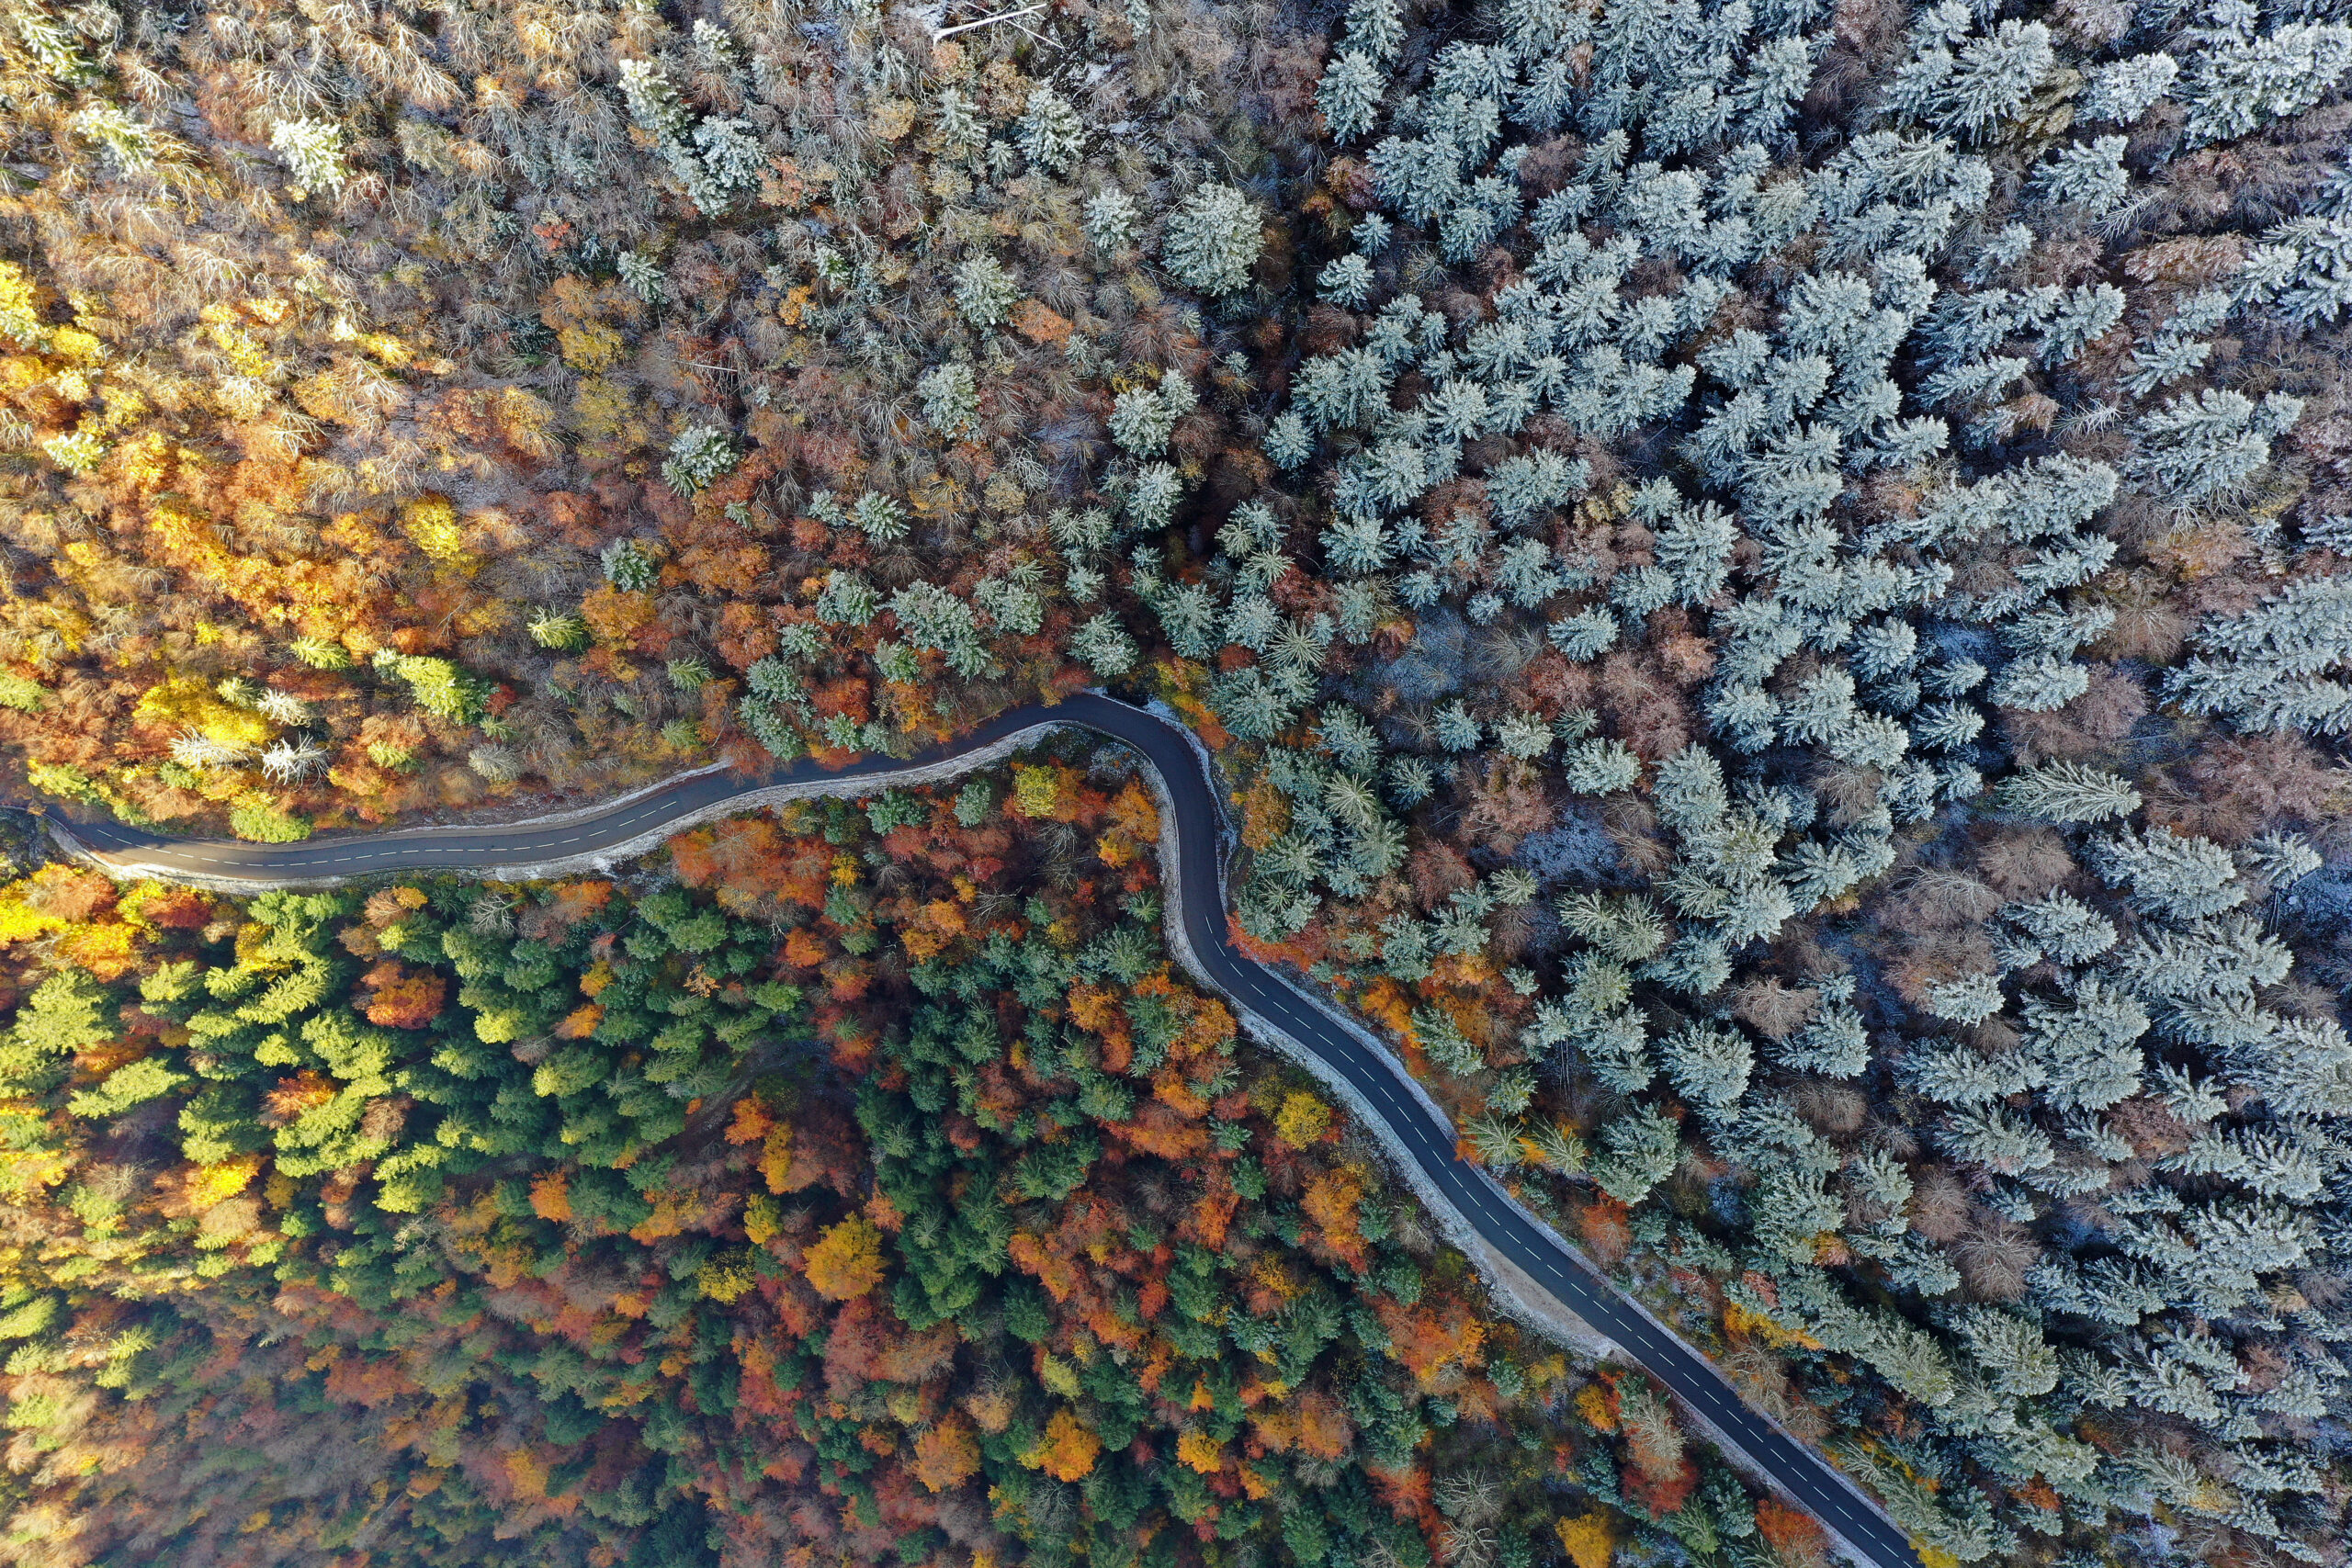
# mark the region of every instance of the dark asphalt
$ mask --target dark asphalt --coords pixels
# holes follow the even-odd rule
[[[1809,1511],[1883,1568],[1916,1568],[1919,1561],[1905,1535],[1816,1451],[1786,1435],[1748,1406],[1711,1362],[1659,1326],[1558,1236],[1514,1205],[1489,1175],[1458,1156],[1454,1131],[1408,1088],[1401,1065],[1341,1029],[1274,970],[1243,956],[1229,941],[1225,907],[1219,806],[1190,738],[1175,724],[1108,696],[1081,693],[1053,707],[1025,707],[1004,714],[952,744],[906,760],[872,758],[830,773],[805,761],[755,775],[724,773],[695,775],[608,808],[546,828],[527,824],[406,829],[368,835],[322,836],[288,846],[174,840],[112,824],[71,824],[73,835],[104,858],[135,858],[141,869],[182,870],[193,875],[288,881],[404,870],[487,871],[588,853],[760,788],[805,779],[878,777],[947,760],[1044,722],[1072,723],[1115,738],[1142,753],[1162,777],[1176,808],[1182,888],[1218,890],[1218,897],[1181,900],[1189,943],[1215,986],[1303,1045],[1385,1119],[1397,1153],[1414,1162],[1480,1236],[1716,1426]]]

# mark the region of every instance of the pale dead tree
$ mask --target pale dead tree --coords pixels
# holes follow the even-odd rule
[[[266,749],[262,755],[263,772],[272,780],[282,783],[297,783],[318,770],[326,760],[327,752],[318,741],[307,736],[278,739]]]

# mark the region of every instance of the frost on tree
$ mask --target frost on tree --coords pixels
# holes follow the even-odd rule
[[[2238,615],[2211,619],[2195,634],[2196,656],[2165,677],[2165,696],[2191,713],[2218,715],[2245,730],[2302,730],[2333,736],[2352,730],[2352,687],[2336,678],[2352,660],[2352,578],[2327,578],[2295,584],[2267,602]]]
[[[1211,184],[1201,186],[1167,220],[1162,242],[1162,259],[1171,273],[1186,285],[1212,296],[1230,295],[1245,288],[1263,246],[1262,218],[1249,197],[1229,186]]]

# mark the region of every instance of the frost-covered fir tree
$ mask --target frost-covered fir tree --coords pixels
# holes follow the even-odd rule
[[[1201,186],[1168,220],[1162,243],[1162,258],[1171,272],[1185,284],[1212,296],[1230,295],[1245,288],[1263,246],[1262,220],[1256,207],[1238,189],[1215,183]]]

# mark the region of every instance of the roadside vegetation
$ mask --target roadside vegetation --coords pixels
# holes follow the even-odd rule
[[[134,823],[260,840],[606,791],[688,765],[909,752],[1011,705],[1098,683],[1165,699],[1212,747],[1240,818],[1237,931],[1380,1028],[1486,1163],[1881,1498],[1937,1563],[2342,1562],[2351,1083],[2347,717],[2352,24],[2334,0],[1933,5],[1854,0],[1051,4],[996,12],[868,5],[142,8],[0,8],[0,744],[28,793]],[[100,1201],[42,1151],[130,1126],[221,1126],[189,1168],[248,1171],[253,1224],[187,1266],[226,1284],[320,1252],[275,1222],[274,1175],[529,1230],[521,1171],[583,1162],[650,1202],[616,1150],[691,1147],[757,1198],[720,1106],[768,1104],[763,1041],[820,1043],[766,1111],[779,1125],[864,1080],[869,1125],[776,1258],[904,1182],[1052,1184],[1114,1156],[1159,1097],[1145,795],[1034,765],[984,789],[707,829],[607,894],[426,887],[226,907],[43,869],[11,894],[17,1037],[75,1041],[23,1081],[27,1213],[150,1201],[162,1152]],[[1443,1561],[1718,1562],[1807,1551],[1648,1427],[1646,1393],[1525,1350],[1490,1407],[1431,1386],[1377,1419],[1319,1370],[1268,1408],[1326,1394],[1348,1413],[1347,1481],[1272,1479],[1221,1413],[1206,1494],[1053,1491],[965,1401],[981,1360],[854,1419],[870,1471],[958,1409],[1012,1516],[906,1536],[902,1553],[1109,1552],[1184,1551],[1353,1564],[1421,1547]],[[1359,1317],[1394,1299],[1302,1208],[1331,1145],[1271,1159],[1272,1070],[1240,1067],[1157,1159],[1162,1187],[1109,1186],[1098,1271],[1157,1255],[1220,1180],[1340,1347],[1403,1388]],[[1121,1421],[1057,1295],[1048,1328],[970,1342],[1023,1420]],[[429,1045],[415,1082],[353,1093],[289,1020],[331,1003],[373,1021],[320,1053]],[[969,1278],[870,1213],[890,1310],[909,1336]],[[25,1439],[25,1554],[77,1539],[96,1483]],[[1479,1450],[1554,1456],[1546,1506],[1598,1508],[1587,1535],[1538,1527],[1534,1471],[1447,1493]],[[960,1032],[989,1015],[1007,1066],[1002,1129],[962,1104]],[[232,1028],[248,956],[265,951],[330,988]],[[353,1240],[347,1299],[400,1319],[396,1260],[431,1250]],[[1363,1490],[1374,1446],[1425,1430],[1423,1500]],[[27,1303],[88,1277],[95,1240],[20,1256]],[[1018,1062],[1031,1021],[1061,1010],[1094,1044]],[[1511,1332],[1448,1284],[1457,1337]],[[251,1333],[312,1297],[233,1298]]]
[[[1592,1367],[1496,1315],[1463,1258],[1440,1246],[1373,1148],[1306,1080],[1239,1045],[1227,1010],[1172,973],[1158,942],[1150,805],[1140,782],[1080,755],[978,776],[959,787],[735,818],[674,840],[664,860],[623,878],[504,887],[428,881],[241,900],[107,879],[59,863],[0,888],[0,970],[17,1016],[0,1048],[12,1248],[0,1277],[10,1449],[6,1556],[30,1565],[169,1561],[678,1564],[788,1561],[1226,1562],[1272,1554],[1305,1563],[1604,1564],[1616,1546],[1823,1568],[1824,1538],[1804,1517],[1756,1496],[1690,1435],[1640,1371]]]

